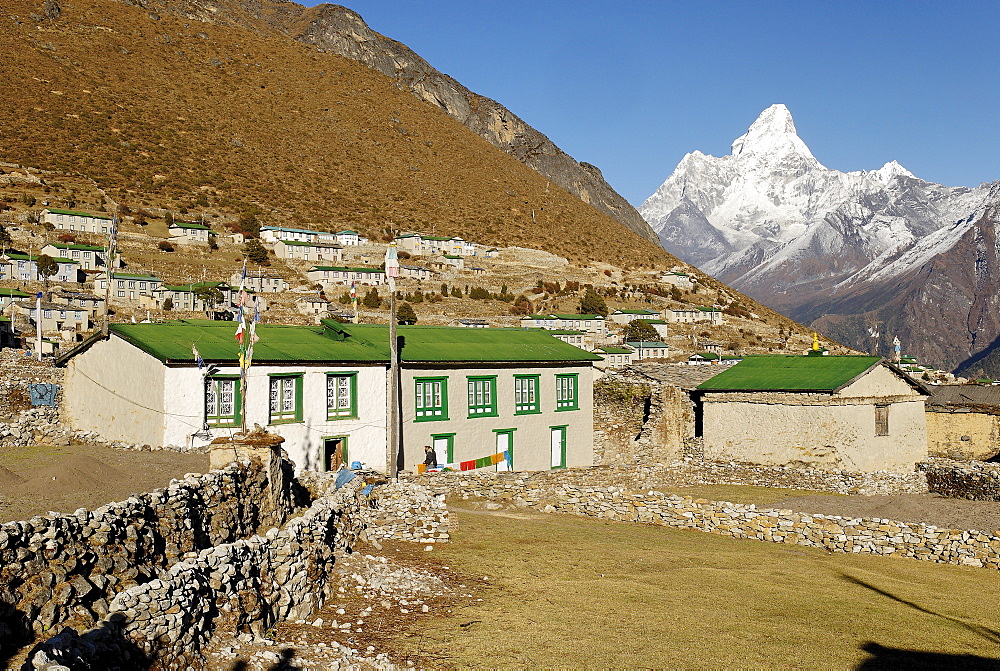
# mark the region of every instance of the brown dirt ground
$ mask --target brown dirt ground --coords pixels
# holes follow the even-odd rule
[[[878,518],[909,522],[921,522],[942,528],[955,529],[971,529],[1000,534],[1000,503],[996,502],[953,499],[927,494],[905,494],[885,496],[838,496],[816,495],[790,497],[769,505],[772,509],[788,509],[803,512],[852,517]]]
[[[143,492],[166,486],[170,480],[192,472],[202,473],[208,470],[208,454],[188,454],[169,451],[143,451],[121,450],[92,445],[71,445],[67,446],[37,446],[0,449],[0,522],[24,519],[51,511],[70,513],[81,507],[92,509],[113,501],[121,500],[136,492]]]

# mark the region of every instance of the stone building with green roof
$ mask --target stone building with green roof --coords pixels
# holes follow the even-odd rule
[[[310,326],[260,325],[245,396],[241,391],[234,323],[183,320],[161,324],[116,324],[109,337],[82,348],[66,359],[64,416],[73,428],[98,432],[111,439],[149,445],[201,446],[216,437],[237,432],[244,406],[248,427],[256,423],[286,438],[285,448],[300,470],[327,470],[342,462],[359,461],[380,471],[386,469],[388,329],[385,325],[342,324],[329,320]],[[424,445],[434,445],[441,463],[461,462],[508,451],[514,470],[538,470],[593,464],[592,364],[598,357],[540,331],[415,326],[398,328],[401,345],[402,468],[413,470],[424,460]],[[195,347],[208,367],[199,369],[191,348]]]
[[[56,228],[76,232],[83,232],[99,234],[109,234],[112,223],[112,215],[85,212],[73,210],[52,208],[46,208],[41,211],[42,222],[50,224]]]
[[[927,393],[923,387],[879,356],[794,356],[750,356],[699,385],[695,391],[701,412],[700,431],[704,441],[704,454],[707,459],[778,465],[794,464],[867,472],[879,470],[912,471],[915,463],[927,456],[927,430],[924,416]]]

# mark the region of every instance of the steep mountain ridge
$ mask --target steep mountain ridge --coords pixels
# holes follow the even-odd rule
[[[982,280],[945,280],[936,275],[971,261],[971,246],[961,243],[973,228],[985,234],[1000,198],[996,183],[973,188],[944,186],[919,179],[894,160],[876,170],[845,173],[823,167],[798,136],[790,112],[781,104],[766,109],[745,134],[733,142],[731,155],[717,158],[697,152],[686,155],[673,173],[640,208],[669,251],[758,300],[804,323],[813,322],[831,336],[865,350],[871,347],[863,321],[877,318],[892,324],[918,355],[942,366],[957,367],[994,337],[994,324],[987,319],[958,337],[946,324],[971,318],[969,311],[987,297],[979,295]],[[929,300],[934,290],[938,299],[951,294],[956,300],[944,304],[953,316],[940,315],[940,328],[927,329],[930,316],[919,300]],[[903,308],[904,297],[912,297],[914,303]]]
[[[485,243],[541,248],[579,262],[612,258],[625,265],[669,265],[675,263],[659,246],[635,234],[493,146],[437,108],[419,100],[385,76],[356,61],[297,42],[270,25],[294,3],[260,2],[258,14],[244,12],[239,5],[186,2],[176,11],[152,1],[72,0],[53,18],[43,18],[38,1],[11,0],[5,6],[0,65],[0,157],[11,162],[93,177],[115,201],[198,213],[254,211],[267,222],[359,229],[376,237],[404,229],[462,235]]]
[[[591,164],[577,161],[564,152],[545,135],[529,125],[504,106],[491,99],[473,92],[451,77],[439,71],[405,45],[372,30],[358,13],[340,5],[328,4],[306,7],[287,0],[118,0],[126,3],[173,14],[189,19],[265,32],[277,31],[305,44],[358,61],[394,80],[401,89],[442,110],[489,142],[588,204],[651,241],[658,242],[658,237],[636,210],[605,181],[599,169]]]

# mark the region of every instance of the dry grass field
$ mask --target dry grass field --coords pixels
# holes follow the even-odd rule
[[[525,512],[475,510],[452,507],[453,519],[459,523],[449,544],[436,547],[431,560],[465,576],[465,585],[479,585],[476,597],[454,604],[451,613],[420,617],[388,631],[380,647],[422,667],[539,668],[997,668],[1000,664],[1000,605],[991,596],[1000,586],[1000,575],[989,570],[933,564],[914,560],[865,557],[640,525]]]

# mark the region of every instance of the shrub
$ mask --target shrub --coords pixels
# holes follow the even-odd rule
[[[608,308],[603,298],[594,291],[593,287],[588,287],[580,303],[579,310],[580,314],[597,314],[603,316],[607,316],[608,312]]]
[[[168,252],[174,252],[174,247],[168,240],[164,240],[159,242],[157,246],[161,251]]]
[[[76,241],[75,235],[68,233],[63,233],[58,236],[58,241],[66,243],[72,243]]]
[[[381,307],[382,303],[382,299],[379,295],[377,288],[372,288],[364,297],[362,300],[362,304],[366,307],[376,309]]]
[[[485,289],[481,287],[473,287],[469,293],[469,297],[475,300],[480,300],[492,298],[491,297],[490,293]]]
[[[173,309],[173,302],[171,297],[166,297],[163,302],[162,307],[163,311],[169,311]]]
[[[269,265],[268,254],[267,250],[259,240],[255,238],[246,239],[243,249],[243,256],[250,261],[260,265]]]
[[[624,339],[627,341],[655,341],[659,339],[659,335],[653,326],[648,321],[636,319],[629,322],[624,331]]]
[[[411,325],[417,323],[417,316],[412,306],[408,302],[403,302],[397,310],[396,318],[399,325]]]
[[[451,295],[454,297],[458,298],[462,298],[463,295],[462,290],[460,287],[454,286],[451,290]]]

